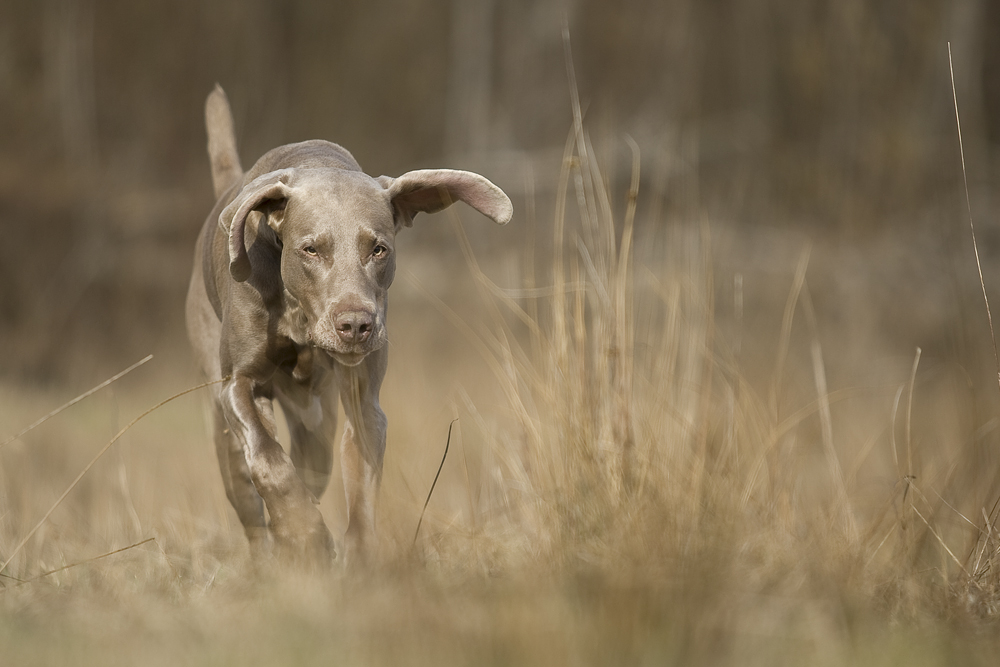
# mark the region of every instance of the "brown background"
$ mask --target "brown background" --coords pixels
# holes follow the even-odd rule
[[[604,152],[610,178],[627,179],[626,133],[642,147],[643,191],[662,195],[640,203],[639,224],[655,229],[673,216],[708,217],[744,229],[792,229],[862,244],[887,232],[899,239],[933,228],[931,245],[968,254],[946,45],[953,43],[973,197],[987,266],[1000,245],[992,218],[1000,163],[1000,9],[986,1],[799,2],[795,0],[547,1],[193,1],[138,3],[119,0],[52,0],[36,3],[5,2],[0,12],[0,350],[0,374],[14,381],[47,382],[78,371],[87,379],[151,350],[183,345],[181,314],[193,239],[211,200],[202,116],[203,98],[216,81],[224,85],[232,99],[245,168],[270,146],[317,136],[343,143],[373,175],[442,165],[480,169],[512,194],[523,224],[526,191],[536,191],[540,218],[545,220],[572,114],[561,26],[567,22],[587,125]],[[416,247],[442,232],[429,229],[412,232]]]

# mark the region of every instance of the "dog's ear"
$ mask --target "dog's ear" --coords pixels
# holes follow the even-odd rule
[[[243,187],[235,199],[224,208],[219,218],[219,225],[229,236],[230,273],[236,281],[243,282],[250,276],[251,268],[245,244],[245,230],[246,220],[251,211],[259,208],[266,203],[287,199],[291,192],[291,188],[288,184],[293,173],[293,169],[283,169],[262,175]]]
[[[442,210],[457,201],[462,201],[499,224],[506,224],[512,218],[513,210],[511,202],[503,191],[483,176],[471,172],[445,169],[433,170],[419,170],[408,172],[397,178],[382,176],[377,179],[388,192],[393,206],[396,229],[412,225],[413,216],[421,212],[431,213]]]

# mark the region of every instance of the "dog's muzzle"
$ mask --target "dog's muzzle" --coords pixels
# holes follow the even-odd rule
[[[386,338],[383,327],[376,312],[365,309],[346,309],[333,313],[322,325],[315,328],[309,335],[312,343],[346,366],[356,366],[369,354],[383,346]]]

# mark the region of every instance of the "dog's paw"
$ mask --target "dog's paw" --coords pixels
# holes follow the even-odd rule
[[[274,538],[276,555],[283,561],[311,569],[329,567],[336,556],[336,550],[334,540],[318,509],[310,504],[306,509],[293,515],[286,514],[276,517],[272,516],[271,530]]]
[[[246,528],[246,536],[248,540],[251,556],[255,562],[260,562],[268,560],[273,556],[274,548],[274,544],[270,530],[265,527]]]
[[[344,569],[357,573],[377,569],[383,563],[379,557],[381,551],[378,547],[377,538],[374,531],[362,529],[356,524],[349,526],[343,537],[340,555],[340,560]]]

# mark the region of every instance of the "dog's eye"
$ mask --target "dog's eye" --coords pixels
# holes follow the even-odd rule
[[[377,258],[381,258],[385,256],[388,252],[388,248],[381,244],[377,244],[373,249],[372,253],[373,257]]]
[[[313,245],[308,245],[303,248],[303,252],[309,255],[314,256],[318,253]]]

